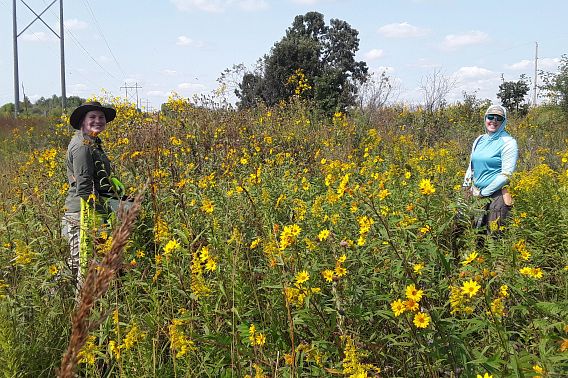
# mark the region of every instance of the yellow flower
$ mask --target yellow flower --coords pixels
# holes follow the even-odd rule
[[[500,288],[500,295],[503,299],[504,298],[509,296],[508,290],[508,286],[506,285],[502,285]]]
[[[339,264],[341,264],[345,262],[347,257],[345,256],[347,255],[343,254],[338,258],[337,258],[336,262]]]
[[[262,346],[265,344],[266,340],[266,336],[262,333],[258,333],[255,338],[255,345]]]
[[[214,210],[214,203],[208,199],[203,199],[202,202],[201,210],[204,212],[209,214],[213,212]]]
[[[568,339],[562,339],[562,341],[559,348],[560,352],[564,352],[568,350]]]
[[[406,287],[406,298],[409,299],[419,302],[421,299],[423,295],[423,290],[420,290],[415,287],[415,284],[412,284]]]
[[[476,378],[493,378],[493,376],[488,373],[485,373],[483,376],[479,374],[478,373]]]
[[[296,274],[295,278],[296,282],[296,285],[300,285],[305,282],[309,280],[310,277],[308,272],[304,270]]]
[[[397,300],[392,302],[391,304],[391,308],[394,313],[395,317],[397,317],[401,315],[405,310],[405,306],[402,300],[398,299]]]
[[[419,303],[411,299],[409,299],[403,302],[405,306],[406,310],[411,311],[417,311],[419,308]]]
[[[330,231],[327,229],[323,229],[325,230],[320,231],[318,235],[318,240],[322,241],[327,240],[330,234]]]
[[[469,255],[465,260],[460,263],[465,266],[466,265],[467,265],[477,258],[478,255],[477,252],[474,251],[469,254]]]
[[[431,319],[428,314],[422,312],[418,312],[414,317],[413,323],[414,323],[417,328],[426,328],[429,324]]]
[[[463,295],[469,295],[470,298],[474,296],[478,291],[480,289],[480,285],[476,282],[473,280],[469,280],[471,281],[464,282],[461,289]]]
[[[256,239],[252,241],[249,248],[252,250],[254,249],[260,244],[261,240],[260,238],[256,238]]]
[[[347,269],[339,265],[337,265],[335,269],[335,273],[337,276],[338,277],[342,277],[346,275],[347,273]]]
[[[423,274],[422,273],[423,267],[424,269],[424,264],[422,263],[416,263],[418,264],[414,264],[413,268],[414,272],[418,274],[419,275]]]
[[[56,275],[58,273],[58,269],[56,265],[51,265],[48,269],[49,274],[52,276]]]
[[[543,273],[541,269],[542,268],[537,267],[537,268],[528,267],[524,267],[518,270],[523,275],[524,275],[537,279],[539,279],[543,277]]]
[[[332,282],[333,280],[334,275],[334,271],[328,269],[323,271],[322,270],[322,275],[324,279],[328,282]]]
[[[538,364],[536,364],[532,366],[533,371],[538,374],[544,374],[545,370]]]
[[[425,195],[429,195],[433,194],[436,190],[430,180],[431,179],[422,179],[419,184],[419,190],[421,194]]]
[[[170,256],[173,251],[177,250],[180,246],[179,242],[178,242],[175,240],[170,240],[166,245],[164,248],[164,256]]]
[[[208,259],[205,266],[205,269],[209,271],[215,271],[217,266],[217,265],[216,261],[212,259]]]

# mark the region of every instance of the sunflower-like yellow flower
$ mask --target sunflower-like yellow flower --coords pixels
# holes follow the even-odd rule
[[[391,308],[395,316],[396,317],[400,316],[405,310],[405,306],[402,300],[401,299],[397,299],[397,300],[392,302],[391,304]]]
[[[481,286],[476,282],[473,280],[469,280],[471,281],[464,282],[461,289],[463,295],[469,295],[470,298],[474,296],[477,293]]]
[[[431,183],[430,179],[422,179],[419,184],[419,189],[420,193],[427,196],[433,194],[436,190],[432,183]]]
[[[417,328],[424,328],[428,327],[429,324],[431,319],[429,315],[425,313],[421,312],[418,312],[414,317],[413,322]]]
[[[421,299],[423,295],[423,290],[415,288],[415,284],[411,284],[406,287],[406,292],[405,290],[406,298],[408,299],[415,300],[413,301],[419,302]]]

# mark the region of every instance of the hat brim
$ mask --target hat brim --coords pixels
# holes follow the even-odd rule
[[[73,111],[70,117],[70,123],[73,128],[77,130],[81,128],[81,123],[85,115],[90,111],[102,111],[105,116],[106,122],[110,122],[115,119],[116,115],[116,110],[112,108],[96,105],[86,104],[80,106]]]

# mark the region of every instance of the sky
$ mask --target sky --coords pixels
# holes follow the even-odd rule
[[[330,19],[343,19],[359,32],[360,45],[355,59],[363,60],[377,76],[384,71],[395,86],[394,100],[417,105],[422,101],[421,85],[436,72],[455,84],[447,99],[449,103],[462,100],[464,92],[495,101],[499,86],[504,81],[517,81],[523,73],[531,80],[531,100],[536,59],[538,69],[556,73],[561,56],[568,53],[568,28],[565,24],[568,4],[565,0],[532,1],[518,0],[461,0],[207,0],[65,0],[64,5],[65,76],[67,96],[101,96],[103,92],[135,102],[137,93],[140,106],[149,110],[157,109],[172,93],[191,98],[196,95],[213,95],[219,87],[218,79],[225,69],[241,63],[250,70],[284,36],[295,16],[314,11],[322,13],[328,26]],[[36,17],[20,0],[16,0],[18,39],[20,101],[26,94],[32,101],[61,94],[59,38],[50,31],[46,24],[59,34],[59,0],[42,14],[45,24],[37,20],[24,32],[24,28]],[[0,0],[0,105],[14,101],[13,0]],[[53,0],[24,0],[37,13],[42,12]]]

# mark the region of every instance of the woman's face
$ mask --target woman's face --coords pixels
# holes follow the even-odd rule
[[[494,115],[490,114],[485,117],[485,123],[486,129],[488,133],[495,133],[499,128],[504,119],[502,116],[498,115]]]
[[[85,115],[81,125],[81,130],[86,133],[92,136],[96,136],[106,128],[106,120],[105,116],[103,112],[98,110],[90,111]]]

